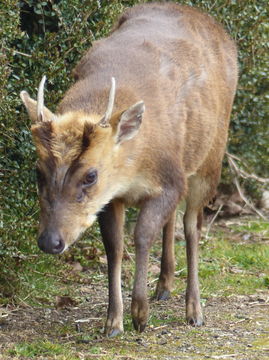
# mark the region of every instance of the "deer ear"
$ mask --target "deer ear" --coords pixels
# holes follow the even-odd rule
[[[26,91],[21,91],[20,96],[20,97],[22,101],[25,106],[29,116],[32,122],[35,123],[39,122],[37,108],[37,101],[33,100]],[[57,117],[48,109],[44,106],[43,109],[43,120],[41,121],[51,121]]]
[[[142,116],[145,110],[145,106],[143,101],[140,101],[129,108],[121,114],[119,122],[117,127],[116,138],[116,143],[119,144],[123,143],[123,142],[131,139],[137,134],[141,124],[142,120]]]

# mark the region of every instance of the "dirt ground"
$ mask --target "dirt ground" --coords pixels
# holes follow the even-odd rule
[[[184,301],[183,296],[176,296],[165,302],[159,302],[151,301],[151,316],[160,320],[158,325],[150,325],[142,335],[130,330],[131,326],[127,324],[127,331],[120,337],[112,339],[105,338],[102,334],[102,329],[106,313],[106,291],[101,283],[100,286],[96,285],[89,286],[84,294],[86,300],[81,306],[71,306],[57,310],[49,308],[37,309],[26,307],[2,309],[2,319],[0,325],[0,349],[1,359],[10,359],[14,357],[6,355],[6,350],[17,343],[41,340],[47,340],[58,343],[67,344],[75,351],[78,359],[101,359],[110,354],[111,358],[128,359],[164,359],[217,359],[262,360],[269,359],[269,294],[263,292],[248,296],[241,296],[221,298],[212,298],[208,300],[204,309],[206,321],[206,325],[201,328],[194,328],[185,324],[184,319]],[[125,296],[125,314],[130,309],[130,295]],[[98,354],[90,353],[93,347],[98,349]],[[43,356],[38,358],[43,359],[48,358]]]
[[[116,359],[131,360],[136,359],[145,360],[156,359],[160,360],[185,359],[199,360],[208,359],[269,360],[269,291],[265,288],[250,295],[217,296],[212,292],[208,298],[202,299],[204,308],[205,326],[198,328],[193,328],[185,323],[185,304],[183,292],[175,295],[166,301],[160,301],[150,300],[150,313],[149,324],[144,333],[140,334],[133,330],[130,314],[131,289],[123,287],[124,311],[124,334],[115,338],[106,338],[103,334],[103,328],[106,316],[108,291],[107,287],[106,264],[104,268],[95,279],[86,283],[70,282],[70,286],[75,288],[76,295],[74,299],[61,297],[55,299],[55,306],[42,304],[38,307],[32,307],[26,304],[18,306],[0,307],[0,360],[34,359],[43,360],[83,360],[98,359],[111,360]],[[249,237],[249,232],[232,232],[230,222],[225,221],[218,224],[218,229],[234,242],[254,242],[257,248],[268,241],[267,232],[253,233]],[[34,347],[41,343],[39,350],[30,355],[24,355],[23,351],[11,352],[20,344],[25,344]],[[46,341],[50,344],[61,345],[57,353],[44,351],[43,345]],[[88,270],[89,279],[93,279],[93,270]],[[151,282],[149,286],[150,292],[154,290],[155,285]],[[259,273],[255,272],[252,279],[259,277]],[[241,219],[238,225],[246,223]],[[233,282],[231,289],[235,291]],[[248,239],[243,237],[248,233]],[[232,295],[237,292],[231,291]]]

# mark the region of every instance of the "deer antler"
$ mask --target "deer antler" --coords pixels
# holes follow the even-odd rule
[[[41,122],[44,121],[44,85],[46,80],[46,76],[44,75],[39,85],[37,99],[37,120]]]
[[[98,125],[102,127],[108,127],[109,125],[109,121],[111,117],[112,114],[115,97],[115,79],[113,76],[111,79],[111,87],[110,91],[108,104],[107,109],[103,118],[99,121]]]

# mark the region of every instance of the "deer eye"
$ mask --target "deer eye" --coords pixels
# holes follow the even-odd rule
[[[97,170],[95,169],[90,169],[87,174],[86,174],[84,179],[82,185],[84,188],[87,187],[91,186],[96,183],[97,179]]]

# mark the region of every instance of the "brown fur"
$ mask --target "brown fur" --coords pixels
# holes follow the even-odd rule
[[[189,323],[200,326],[203,322],[199,298],[198,265],[198,243],[202,220],[202,208],[214,194],[220,175],[221,163],[225,148],[230,114],[237,82],[237,65],[235,44],[220,26],[209,16],[193,8],[170,3],[162,4],[155,3],[137,6],[126,11],[120,18],[109,37],[95,42],[73,71],[76,81],[57,108],[57,119],[50,123],[52,114],[45,108],[45,122],[33,125],[32,130],[39,157],[39,164],[47,183],[40,197],[41,205],[41,218],[40,233],[56,233],[64,240],[66,247],[75,241],[81,232],[91,225],[98,213],[105,245],[109,261],[110,301],[106,331],[108,335],[115,335],[122,330],[122,304],[120,292],[120,264],[122,253],[122,214],[124,205],[139,205],[141,209],[135,232],[136,258],[136,269],[132,305],[132,315],[135,328],[143,331],[148,315],[148,305],[146,295],[146,279],[149,248],[160,230],[164,226],[164,239],[161,275],[156,293],[159,299],[169,296],[173,280],[174,259],[172,254],[174,217],[176,205],[181,199],[186,198],[186,212],[184,218],[188,265],[188,280],[186,296],[186,316]],[[104,128],[97,125],[106,109],[111,77],[115,77],[117,86],[113,115],[109,126]],[[139,116],[129,119],[125,111],[142,99],[146,108],[141,125],[137,120]],[[99,178],[94,185],[83,190],[86,173],[97,168]],[[36,120],[35,101],[24,95],[24,102],[32,119]],[[129,140],[124,140],[129,131],[139,131]],[[127,122],[122,129],[123,116],[127,117]],[[54,164],[53,172],[47,163]]]

